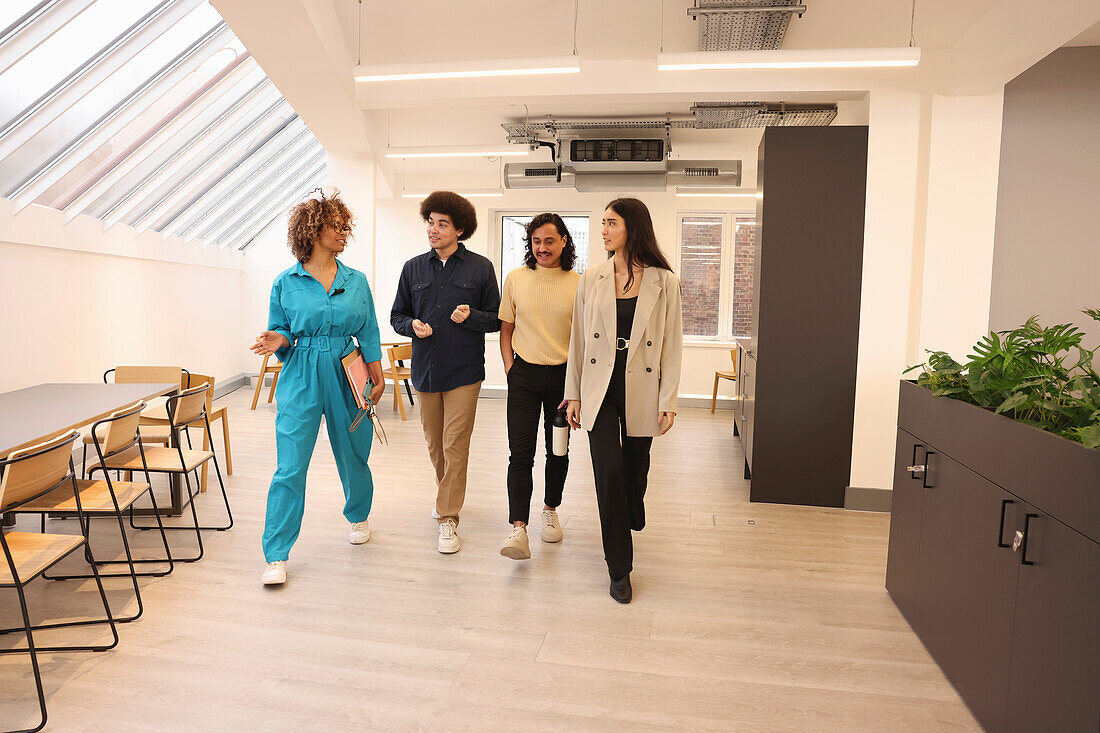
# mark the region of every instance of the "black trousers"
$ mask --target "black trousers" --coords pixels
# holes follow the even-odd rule
[[[544,488],[544,502],[546,506],[559,507],[568,468],[568,456],[555,456],[552,451],[552,418],[563,398],[566,369],[565,364],[545,366],[527,363],[517,356],[508,374],[507,421],[510,456],[507,477],[507,486],[509,501],[509,524],[518,521],[528,522],[533,488],[532,472],[536,448],[540,413],[543,417],[546,454]]]
[[[626,350],[617,353],[616,363],[609,386],[589,437],[605,559],[610,577],[616,579],[631,572],[633,553],[631,530],[642,530],[645,524],[644,499],[650,462],[651,437],[631,437],[626,434],[625,407],[625,374]]]

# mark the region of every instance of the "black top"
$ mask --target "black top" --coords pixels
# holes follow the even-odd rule
[[[637,296],[629,298],[616,298],[617,326],[616,332],[617,338],[629,340],[637,302]]]
[[[461,243],[444,265],[433,250],[408,260],[401,273],[390,321],[396,332],[412,339],[412,379],[415,389],[424,392],[442,392],[481,381],[485,379],[484,334],[501,330],[498,316],[500,297],[495,271],[490,260],[469,250]],[[424,339],[416,337],[411,324],[415,318],[433,327],[432,335]],[[457,324],[450,319],[455,307],[463,304],[470,305],[470,314],[463,323]]]

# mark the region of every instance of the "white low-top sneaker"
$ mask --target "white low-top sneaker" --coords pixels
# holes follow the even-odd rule
[[[449,518],[439,524],[439,530],[437,548],[440,553],[447,554],[452,554],[460,551],[460,543],[456,529],[456,525],[453,519]]]
[[[556,543],[562,540],[563,534],[556,510],[544,510],[542,513],[542,526],[541,535],[542,541],[549,543]]]
[[[371,537],[371,532],[367,520],[350,524],[348,540],[351,544],[356,545],[364,544],[370,541]]]
[[[287,561],[274,561],[269,563],[262,576],[262,583],[265,585],[276,585],[285,583],[287,578],[286,567]]]
[[[500,554],[511,559],[518,560],[529,559],[531,556],[527,532],[525,527],[524,526],[514,527],[508,536],[503,542],[500,549]]]

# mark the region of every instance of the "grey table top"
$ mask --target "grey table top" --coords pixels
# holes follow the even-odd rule
[[[117,384],[89,383],[50,383],[0,394],[0,458],[4,458],[14,450],[36,444],[43,438],[64,430],[87,425],[139,400],[147,400],[179,390],[179,385],[170,383],[139,383]]]

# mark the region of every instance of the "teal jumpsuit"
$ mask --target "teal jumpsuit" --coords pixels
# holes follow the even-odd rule
[[[321,415],[325,416],[329,438],[345,495],[344,517],[351,523],[366,520],[372,507],[373,483],[368,461],[374,430],[370,420],[363,420],[354,433],[348,429],[358,410],[339,359],[354,348],[353,337],[357,340],[366,363],[381,360],[380,336],[372,295],[364,274],[337,261],[338,272],[329,292],[299,264],[278,275],[272,285],[268,330],[283,334],[291,344],[275,353],[283,364],[276,391],[277,409],[275,424],[278,466],[269,488],[265,527],[262,543],[266,561],[285,561],[299,533],[304,510],[306,474],[319,430]]]

